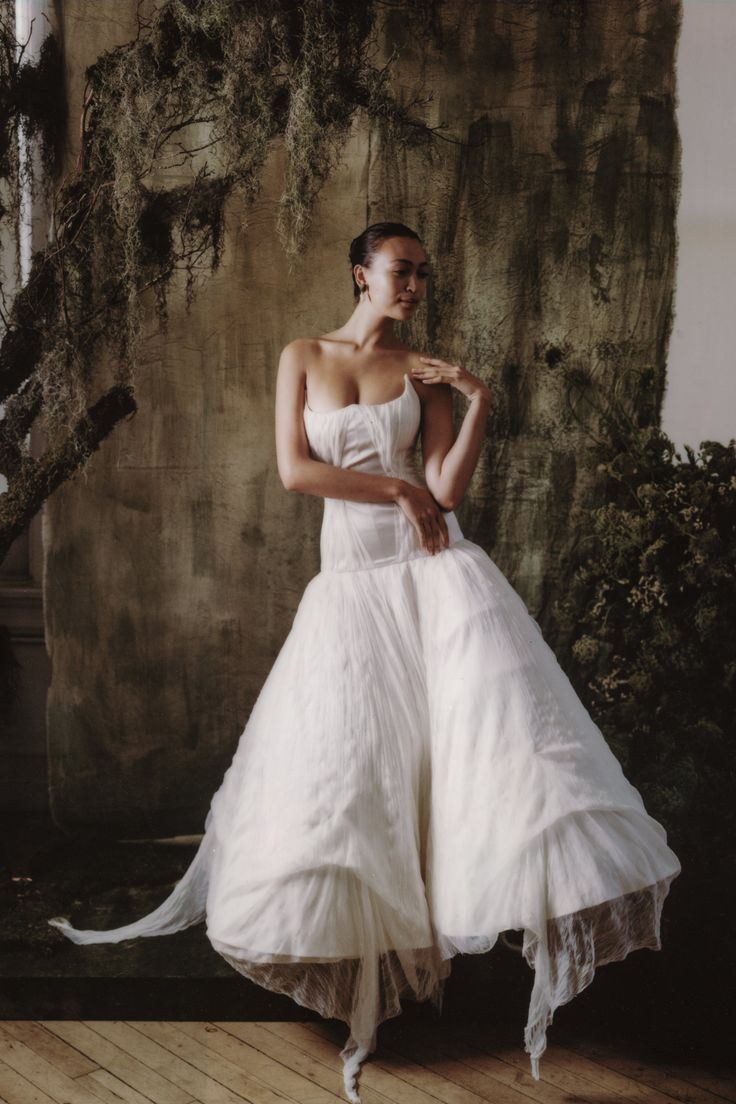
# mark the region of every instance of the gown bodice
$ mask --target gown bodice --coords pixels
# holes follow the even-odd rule
[[[395,399],[379,404],[354,403],[329,411],[314,411],[304,403],[304,423],[312,458],[343,468],[398,477],[419,486],[428,486],[417,459],[417,448],[421,403],[409,376],[405,372],[403,392]],[[430,555],[422,546],[418,533],[400,506],[396,503],[364,502],[325,497],[320,541],[321,569],[341,571],[362,569]],[[443,511],[447,525],[450,545],[464,538],[455,514],[451,511]]]

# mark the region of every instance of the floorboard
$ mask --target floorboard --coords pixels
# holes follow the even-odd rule
[[[0,1104],[311,1104],[332,1104],[344,1100],[340,1051],[347,1037],[347,1026],[336,1021],[234,1021],[0,1020]],[[610,1043],[589,1041],[549,1043],[540,1061],[540,1081],[532,1078],[524,1046],[503,1040],[476,1024],[405,1023],[398,1017],[380,1026],[377,1049],[362,1067],[359,1084],[363,1104],[673,1104],[736,1104],[735,1071],[647,1059]]]

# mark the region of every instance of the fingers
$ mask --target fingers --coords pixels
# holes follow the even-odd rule
[[[423,373],[426,375],[433,375],[441,377],[443,368],[447,367],[444,361],[434,358],[420,356],[419,360],[423,362],[423,366],[418,369],[414,369],[415,372]]]
[[[433,554],[434,550],[434,544],[431,517],[427,516],[420,519],[420,528],[419,533],[422,546],[426,552]]]
[[[427,372],[423,375],[419,373],[418,378],[424,383],[430,384],[446,382],[452,384],[463,377],[464,371],[459,365],[451,364],[439,358],[427,357],[420,354],[419,358],[427,367],[423,369],[412,368],[415,373]]]
[[[427,499],[417,508],[407,512],[419,538],[422,547],[427,553],[434,554],[448,547],[450,543],[449,532],[445,515],[426,490],[423,496]]]
[[[442,513],[435,513],[422,520],[422,530],[420,534],[425,550],[431,554],[438,552],[449,546],[449,532],[445,518]]]
[[[438,543],[438,550],[441,550],[449,546],[449,534],[447,525],[443,514],[438,515],[437,535]]]
[[[430,518],[425,518],[422,523],[422,529],[420,534],[422,546],[428,553],[433,554],[434,551],[432,530]]]
[[[422,548],[427,552],[431,553],[431,533],[429,529],[429,523],[425,521],[426,522],[420,522],[417,532],[419,533],[419,540],[422,544]]]
[[[437,516],[437,549],[441,550],[449,546],[449,531],[444,513],[440,512]]]
[[[446,367],[445,362],[440,359],[421,356],[419,358],[427,366],[424,370],[427,374],[419,377],[424,382],[431,382],[442,379],[442,368]]]
[[[443,375],[441,369],[437,367],[426,365],[428,366],[418,369],[414,368],[412,371],[415,378],[419,379],[423,383],[430,384],[443,381]]]

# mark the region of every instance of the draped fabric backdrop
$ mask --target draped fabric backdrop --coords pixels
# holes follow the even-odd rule
[[[596,473],[589,452],[595,424],[586,399],[600,403],[618,387],[643,422],[659,420],[673,301],[680,149],[674,113],[675,53],[681,11],[679,1],[591,0],[561,4],[520,0],[439,3],[434,31],[425,39],[409,32],[401,10],[377,7],[382,60],[401,47],[395,78],[409,99],[420,85],[433,98],[418,110],[440,133],[432,166],[418,150],[398,152],[384,134],[356,119],[341,164],[321,191],[307,248],[291,274],[273,229],[285,166],[282,142],[274,142],[247,232],[235,232],[238,213],[231,202],[223,263],[199,291],[190,315],[184,311],[184,287],[171,295],[169,335],[147,334],[148,368],[139,378],[137,416],[120,425],[80,476],[57,491],[44,507],[46,633],[54,672],[48,700],[50,782],[53,816],[65,829],[132,837],[197,831],[308,580],[318,569],[322,500],[285,492],[276,469],[273,423],[277,355],[287,340],[336,328],[353,308],[347,245],[370,221],[400,218],[421,233],[435,270],[427,302],[403,335],[426,352],[459,362],[489,382],[495,395],[484,452],[458,516],[466,536],[485,546],[555,643],[550,603],[565,589],[582,513],[596,501]],[[106,4],[70,0],[60,7],[70,105],[67,164],[74,162],[85,66],[135,35],[136,0]],[[627,382],[645,369],[652,383],[643,396]],[[582,424],[570,414],[568,388],[582,411]]]

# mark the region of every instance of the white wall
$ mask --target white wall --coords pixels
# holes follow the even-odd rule
[[[701,441],[710,439],[726,443],[736,435],[736,71],[736,0],[684,0],[678,55],[678,120],[682,144],[682,190],[678,216],[679,247],[674,326],[670,346],[667,389],[662,414],[662,426],[681,452],[684,442],[696,449]]]

